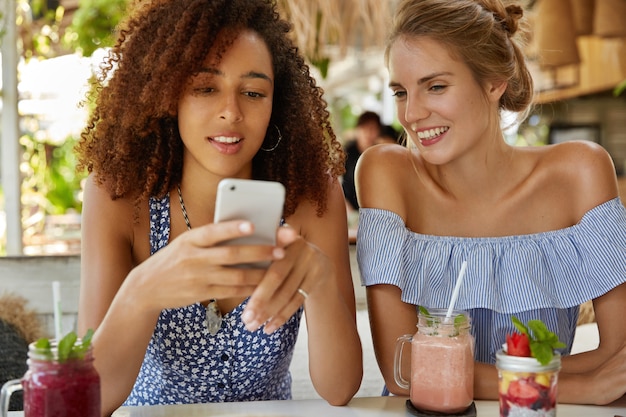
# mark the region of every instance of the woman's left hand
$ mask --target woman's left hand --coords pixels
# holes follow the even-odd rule
[[[322,281],[332,276],[332,267],[330,259],[316,247],[309,243],[292,228],[286,225],[278,229],[277,236],[277,246],[285,249],[285,258],[273,262],[267,270],[265,276],[250,298],[242,317],[247,329],[251,331],[257,330],[261,325],[265,324],[264,333],[271,333],[284,324],[297,310],[309,296],[315,296],[315,291]]]

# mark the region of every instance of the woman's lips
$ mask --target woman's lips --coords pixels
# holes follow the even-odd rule
[[[243,145],[243,138],[239,137],[231,136],[218,136],[214,137],[210,137],[209,140],[210,142],[220,153],[230,155],[237,153],[241,149]]]
[[[424,130],[416,132],[418,139],[422,145],[426,146],[430,146],[438,142],[442,137],[450,128],[446,126],[441,126],[443,127],[438,127]]]

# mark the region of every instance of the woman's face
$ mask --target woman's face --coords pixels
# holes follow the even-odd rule
[[[443,44],[426,37],[400,37],[390,46],[388,58],[388,68],[390,76],[390,85],[396,100],[398,119],[425,160],[433,164],[444,164],[452,161],[476,145],[483,137],[487,137],[490,120],[494,119],[490,113],[497,110],[499,95],[494,103],[488,104],[485,98],[485,90],[490,92],[491,86],[484,90],[475,80],[468,66],[461,61],[453,58]]]
[[[214,52],[209,54],[201,71],[192,77],[181,98],[178,107],[178,119],[180,135],[185,146],[184,161],[185,170],[204,170],[221,177],[250,177],[253,158],[262,146],[272,111],[274,84],[274,75],[271,55],[265,42],[254,31],[243,31],[225,52],[219,62],[215,64]]]

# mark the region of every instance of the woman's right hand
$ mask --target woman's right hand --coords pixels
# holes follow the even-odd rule
[[[284,256],[284,249],[271,246],[233,246],[219,245],[224,241],[252,234],[253,226],[249,221],[230,221],[210,224],[192,229],[182,234],[135,268],[124,282],[120,291],[127,292],[137,301],[136,294],[150,294],[150,297],[141,297],[143,306],[146,310],[157,311],[167,308],[175,308],[214,298],[219,299],[250,296],[267,271],[260,269],[234,267],[237,264],[280,259]]]
[[[96,330],[93,339],[95,365],[100,375],[103,416],[107,415],[121,405],[132,389],[161,310],[184,306],[213,298],[244,297],[251,294],[266,271],[230,267],[238,263],[277,259],[284,255],[283,250],[268,246],[220,246],[223,241],[252,233],[249,222],[237,221],[209,224],[179,234],[166,246],[150,257],[150,245],[147,237],[151,230],[147,216],[137,219],[133,199],[112,199],[109,194],[89,177],[85,186],[82,218],[81,277],[78,322],[78,331],[81,335],[89,328]],[[148,211],[147,203],[141,210]]]

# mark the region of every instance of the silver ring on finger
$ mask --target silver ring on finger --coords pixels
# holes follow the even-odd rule
[[[304,290],[302,288],[298,288],[297,291],[298,293],[302,295],[305,300],[308,298],[308,293]]]

